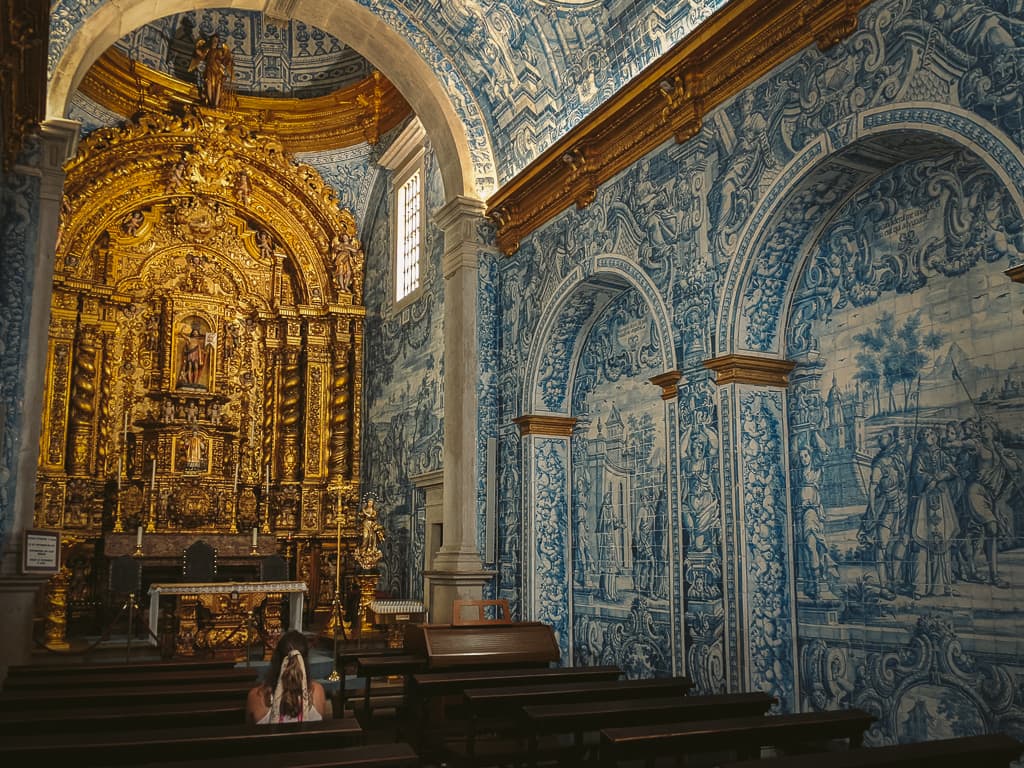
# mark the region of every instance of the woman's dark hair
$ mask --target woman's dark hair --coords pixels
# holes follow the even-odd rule
[[[305,636],[297,630],[290,630],[282,635],[272,655],[264,684],[266,691],[266,704],[270,706],[272,696],[280,680],[282,692],[281,699],[278,704],[281,715],[294,718],[299,717],[305,710],[305,699],[311,688],[308,666],[308,655],[309,645]],[[296,650],[302,661],[302,668],[296,663],[298,659],[289,657]]]

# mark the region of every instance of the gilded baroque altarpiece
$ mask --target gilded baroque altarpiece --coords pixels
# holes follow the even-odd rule
[[[251,554],[283,553],[309,587],[313,610],[326,611],[334,594],[337,540],[344,556],[356,539],[362,355],[364,258],[353,217],[313,168],[293,163],[275,138],[259,135],[225,111],[188,106],[179,114],[143,114],[119,128],[100,130],[84,141],[68,168],[56,256],[35,525],[64,531],[67,568],[51,583],[47,640],[58,641],[65,630],[53,607],[65,599],[69,609],[97,602],[104,587],[106,559],[141,529],[147,535],[145,557],[172,559],[197,537],[221,542],[221,554],[248,554],[248,535],[255,527],[260,534]]]

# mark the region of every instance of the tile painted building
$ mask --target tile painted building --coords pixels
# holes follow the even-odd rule
[[[1024,7],[1019,0],[879,0],[861,10],[856,29],[829,48],[805,47],[707,113],[696,136],[660,145],[598,187],[592,203],[564,211],[526,236],[512,256],[499,255],[480,201],[507,183],[721,5],[717,2],[353,1],[344,3],[355,47],[398,84],[426,72],[423,96],[409,99],[426,125],[426,257],[421,298],[400,312],[392,311],[390,175],[378,165],[379,147],[304,156],[352,204],[368,256],[363,483],[382,500],[390,530],[381,586],[397,594],[432,599],[471,592],[510,600],[517,618],[553,624],[566,664],[619,664],[632,678],[685,672],[705,691],[761,689],[773,693],[786,711],[863,707],[880,717],[867,739],[873,745],[1003,730],[1024,739],[1024,647],[1024,287],[1006,273],[1024,261]],[[3,304],[0,310],[0,369],[4,414],[0,461],[0,530],[11,553],[19,529],[19,459],[31,427],[33,277],[47,236],[44,144],[4,177]],[[87,132],[114,119],[69,88],[68,77],[108,3],[54,3],[50,49],[53,118],[73,117]],[[274,38],[295,55],[268,74],[267,91],[300,89],[308,57],[341,78],[335,42],[346,31],[337,14],[297,4],[295,18],[327,35],[304,40],[296,23]],[[196,11],[192,2],[174,10],[234,33],[241,48],[266,31],[248,11]],[[445,542],[431,552],[426,499],[416,478],[443,470]],[[373,32],[401,43],[396,63],[375,57]],[[151,51],[144,34],[133,32],[122,45]],[[560,424],[560,429],[524,429],[532,420]]]

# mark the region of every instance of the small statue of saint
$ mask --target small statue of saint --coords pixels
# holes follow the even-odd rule
[[[362,570],[372,570],[377,566],[383,556],[380,546],[386,536],[383,526],[377,521],[377,512],[373,498],[368,496],[360,512],[361,519],[360,523],[361,539],[355,553],[355,559]]]
[[[226,43],[221,42],[219,35],[214,34],[206,39],[200,39],[196,42],[193,56],[189,66],[189,72],[194,71],[202,64],[200,96],[205,106],[216,108],[221,105],[225,84],[230,82],[233,77],[233,57]]]

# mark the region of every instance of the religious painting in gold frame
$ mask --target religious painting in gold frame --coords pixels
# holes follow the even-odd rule
[[[174,386],[176,390],[185,391],[210,392],[214,391],[217,334],[207,319],[197,314],[190,314],[175,323],[173,341],[174,347],[173,370],[175,374]]]

